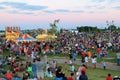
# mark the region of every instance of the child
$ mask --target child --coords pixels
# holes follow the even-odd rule
[[[70,71],[74,72],[75,71],[75,67],[74,64],[71,64],[70,67]]]
[[[94,69],[96,69],[96,61],[97,63],[95,56],[93,56],[92,61],[93,70]]]
[[[67,63],[67,61],[65,57],[64,62],[66,65]]]
[[[52,72],[51,73],[50,68],[48,68],[45,74],[47,78],[48,77],[53,77]]]
[[[46,72],[50,66],[48,61],[46,64]]]
[[[103,66],[104,71],[106,68],[106,62],[104,61],[102,62]]]
[[[86,53],[85,60],[85,64],[87,68],[88,65],[88,55]]]
[[[73,80],[74,73],[70,73],[72,74],[69,76],[67,80]]]
[[[109,75],[106,77],[106,80],[112,80],[111,74],[107,74]]]

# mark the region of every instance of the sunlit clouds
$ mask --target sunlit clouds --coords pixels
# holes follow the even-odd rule
[[[0,19],[1,17],[0,24],[0,29],[4,29],[4,27],[8,25],[15,26],[19,26],[25,29],[36,28],[50,28],[48,24],[52,22],[56,19],[60,19],[60,21],[58,25],[61,28],[71,28],[84,25],[96,26],[100,28],[106,27],[106,20],[114,20],[115,24],[118,26],[120,26],[120,4],[120,0],[0,0]],[[32,27],[33,26],[35,27]]]

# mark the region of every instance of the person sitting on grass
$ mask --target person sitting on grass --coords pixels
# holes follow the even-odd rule
[[[63,80],[67,80],[67,78],[64,72],[63,73]]]
[[[19,63],[19,67],[20,71],[24,71],[25,69],[25,67],[22,61]]]
[[[29,78],[32,79],[33,77],[32,67],[31,62],[28,66],[27,71],[29,74]]]
[[[107,74],[109,75],[106,77],[106,80],[112,80],[111,74]]]
[[[26,80],[29,79],[30,74],[26,71],[24,73],[23,71],[23,76],[22,80]]]
[[[63,80],[63,77],[62,66],[59,66],[56,71],[54,80]]]
[[[53,77],[52,72],[51,73],[50,68],[48,68],[45,74],[47,78],[48,77]]]
[[[21,77],[19,77],[17,73],[14,71],[12,72],[13,76],[12,80],[22,80]]]
[[[74,73],[71,73],[67,80],[75,80],[73,79]]]
[[[5,76],[6,72],[5,70],[0,70],[0,80],[7,80],[9,79]]]
[[[13,77],[11,71],[10,73],[9,69],[5,75],[8,79],[8,80],[12,80]]]
[[[75,67],[74,64],[71,64],[70,67],[70,71],[74,72],[75,71]]]
[[[57,61],[55,60],[53,60],[51,64],[51,67],[50,68],[53,73],[54,73],[57,66]]]
[[[84,71],[81,71],[81,76],[80,74],[79,80],[88,80],[88,78]]]

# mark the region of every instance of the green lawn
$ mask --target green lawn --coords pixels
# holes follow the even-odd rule
[[[88,67],[87,71],[87,75],[89,79],[90,80],[105,80],[106,77],[108,73],[111,73],[112,75],[112,77],[116,75],[119,75],[120,77],[120,71],[109,70],[105,70],[97,68],[98,69],[93,69],[90,67]],[[69,55],[58,54],[54,55],[48,54],[48,56],[47,54],[48,58],[65,58],[69,59]],[[60,65],[63,67],[63,71],[67,74],[65,75],[68,76],[70,75],[70,71],[67,69],[69,69],[69,65],[62,64],[58,64]],[[108,56],[111,57],[116,57],[116,54],[112,52],[110,52]],[[115,63],[116,61],[116,59],[112,60],[108,60],[110,59],[107,60],[107,58],[105,61],[110,62],[111,62]],[[5,51],[3,55],[4,57],[8,55],[10,53],[7,51]],[[53,80],[53,78],[47,78],[44,80]],[[97,62],[100,62],[104,59],[102,58],[97,60],[99,61]],[[77,59],[80,59],[81,58],[79,54],[77,57]],[[75,65],[76,69],[80,66],[76,65]],[[24,60],[24,59],[23,55],[21,58]],[[20,74],[22,74],[21,72]]]
[[[120,76],[120,71],[108,70],[98,69],[100,68],[94,69],[90,67],[88,67],[87,71],[87,75],[89,80],[105,80],[108,73],[110,73],[112,76],[113,77],[117,75]],[[67,69],[69,69],[69,65],[61,64],[59,65],[62,65],[63,71],[66,72],[66,76],[69,76],[71,72]],[[53,80],[53,78],[46,78],[46,80]],[[77,65],[75,65],[76,70],[79,66]],[[75,75],[74,76],[75,78]]]
[[[102,60],[103,62],[103,58],[105,62],[107,62],[116,63],[117,61],[116,57],[116,53],[112,51],[109,51],[109,53],[107,57],[114,58],[112,59],[105,59],[105,57],[103,57],[99,59],[97,59],[97,60],[99,64]],[[54,55],[50,54],[48,54],[46,55],[50,58],[59,58],[57,59],[61,58],[64,58],[69,59],[69,55],[68,54],[64,54],[64,55],[60,53]],[[4,55],[4,57],[8,55],[9,53],[9,51],[4,51],[3,57]],[[77,55],[77,59],[81,59],[81,55]],[[97,51],[91,49],[90,51],[93,53]],[[23,55],[21,58],[22,59],[24,59]]]

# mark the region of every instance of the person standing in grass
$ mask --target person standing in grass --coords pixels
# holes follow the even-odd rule
[[[101,50],[102,49],[98,48],[97,49],[98,56],[96,57],[101,58]]]
[[[85,61],[85,52],[83,50],[81,53],[82,59],[82,63],[86,62]]]
[[[73,61],[77,61],[76,60],[77,56],[76,58],[77,55],[75,51],[73,54]]]
[[[35,80],[37,77],[36,68],[35,61],[36,63],[36,59],[34,59],[32,65],[32,70],[34,78]]]
[[[81,73],[83,70],[86,75],[86,65],[84,63],[81,68]]]
[[[103,59],[102,66],[103,64],[103,68],[105,71],[106,67],[106,63]]]
[[[108,77],[107,75],[106,80],[113,80],[110,73],[109,75],[108,73]]]
[[[36,63],[35,61],[37,75],[37,80],[44,80],[44,70],[43,72],[44,66],[44,62],[40,60],[42,59],[38,58],[37,59]]]
[[[69,54],[69,64],[72,64],[73,63],[73,59],[72,61],[73,58],[73,55],[71,54]]]
[[[85,64],[87,68],[88,66],[88,55],[86,53],[85,60]]]
[[[78,69],[78,71],[76,73],[76,80],[79,80],[79,78],[81,74],[81,67],[82,69],[81,65]]]
[[[94,55],[92,58],[92,65],[93,69],[96,69],[96,61],[97,63],[96,58]]]
[[[88,50],[88,59],[92,59],[91,58],[92,53]]]

